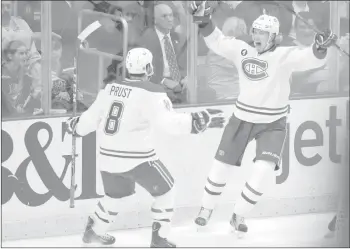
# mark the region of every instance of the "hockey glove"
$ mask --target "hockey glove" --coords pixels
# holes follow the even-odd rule
[[[79,138],[79,136],[76,132],[76,128],[79,121],[79,118],[81,117],[73,117],[69,118],[66,122],[67,128],[67,132],[72,135],[74,136],[78,136]]]
[[[317,33],[315,36],[315,40],[316,48],[319,50],[325,50],[331,46],[335,44],[338,38],[331,30],[326,30],[325,32],[321,33]]]
[[[193,14],[193,19],[194,23],[201,24],[205,25],[205,24],[209,23],[209,22],[211,18],[212,8],[209,3],[211,1],[192,1],[190,4],[189,11],[192,16]]]
[[[222,128],[224,127],[225,119],[226,118],[222,117],[223,113],[221,110],[213,109],[207,109],[204,111],[192,113],[192,128],[191,133],[197,134],[202,132],[206,130],[208,128]]]
[[[191,15],[196,16],[203,16],[205,15],[205,11],[208,11],[209,9],[208,7],[206,10],[206,1],[191,1],[190,4],[189,11]]]

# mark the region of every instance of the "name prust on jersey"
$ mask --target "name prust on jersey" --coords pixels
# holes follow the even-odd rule
[[[131,88],[119,86],[111,86],[109,94],[112,95],[120,97],[129,98],[130,94],[132,90]]]

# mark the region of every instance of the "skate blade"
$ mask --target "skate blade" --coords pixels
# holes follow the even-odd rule
[[[82,242],[81,245],[83,247],[91,248],[92,246],[92,248],[95,247],[101,247],[105,248],[114,247],[114,244],[109,245],[105,245],[97,242],[93,242],[89,243]]]
[[[203,233],[208,232],[209,228],[208,230],[208,225],[203,226],[196,224],[194,224],[195,230],[197,233]]]
[[[232,234],[233,232],[238,239],[243,239],[245,237],[246,233],[246,232],[239,231],[235,229],[235,228],[231,226],[231,232]]]

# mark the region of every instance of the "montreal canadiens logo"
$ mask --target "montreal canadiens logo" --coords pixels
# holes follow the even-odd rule
[[[243,60],[242,61],[242,69],[247,78],[253,81],[256,81],[264,79],[268,77],[268,75],[266,71],[268,68],[268,63],[265,61],[260,60],[255,58],[247,58]]]

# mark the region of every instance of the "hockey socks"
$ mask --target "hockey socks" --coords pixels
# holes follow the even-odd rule
[[[174,211],[173,207],[174,205],[174,199],[175,195],[174,188],[172,189],[166,193],[160,196],[155,197],[153,204],[151,208],[151,211],[154,224],[153,227],[154,232],[158,231],[158,235],[163,238],[167,237],[170,231],[171,225],[171,221]],[[154,223],[158,223],[160,225],[158,225]]]
[[[105,234],[112,224],[116,218],[119,212],[127,211],[131,199],[134,198],[134,195],[126,197],[120,198],[112,198],[107,195],[105,195],[97,204],[95,211],[91,217],[93,218],[94,222],[94,224],[93,229],[96,234],[100,235]]]
[[[240,216],[244,216],[252,210],[263,195],[266,190],[266,188],[274,182],[274,172],[275,164],[271,162],[259,160],[254,163],[253,170],[252,174],[250,178],[245,184],[240,196],[238,198],[234,208],[234,213]]]
[[[220,162],[214,159],[214,163],[208,176],[206,184],[204,190],[204,192],[202,200],[202,207],[210,210],[214,209],[225,187],[229,169],[230,166]]]

